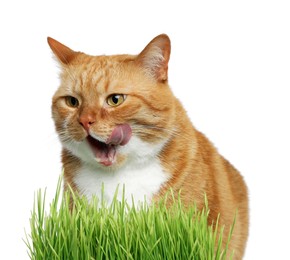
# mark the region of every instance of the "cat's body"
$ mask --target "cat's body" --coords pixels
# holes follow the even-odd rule
[[[62,158],[64,169],[65,188],[68,184],[76,191],[90,199],[94,195],[100,196],[104,184],[104,196],[110,202],[118,185],[125,188],[127,201],[131,203],[131,195],[137,201],[148,200],[159,200],[170,188],[176,193],[180,193],[185,206],[195,202],[201,209],[204,204],[204,197],[206,193],[210,210],[209,222],[215,221],[219,213],[221,225],[225,225],[225,232],[228,233],[237,209],[238,211],[233,236],[229,248],[235,250],[235,259],[240,259],[243,254],[248,234],[248,209],[247,188],[240,174],[220,155],[206,137],[194,128],[179,101],[174,97],[167,83],[167,69],[170,53],[170,39],[165,35],[160,35],[152,40],[139,55],[91,56],[74,51],[48,37],[49,44],[62,66],[61,85],[54,96],[52,108],[56,128],[63,146]]]

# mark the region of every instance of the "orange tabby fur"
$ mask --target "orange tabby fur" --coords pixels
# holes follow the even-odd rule
[[[170,41],[167,35],[159,35],[151,41],[139,55],[91,56],[72,50],[49,37],[48,42],[62,67],[61,84],[53,98],[52,111],[57,131],[63,144],[72,140],[81,142],[88,136],[81,124],[82,120],[86,120],[94,132],[104,141],[108,138],[116,125],[127,123],[132,127],[132,136],[136,136],[144,142],[154,145],[160,143],[162,147],[156,157],[162,168],[169,178],[152,197],[157,200],[161,197],[171,188],[177,193],[181,191],[182,199],[185,205],[195,202],[201,208],[204,204],[204,195],[206,193],[210,210],[209,224],[215,221],[220,213],[220,224],[225,226],[225,235],[228,233],[237,209],[238,211],[233,235],[230,245],[230,249],[235,251],[234,259],[242,259],[248,234],[248,208],[247,189],[242,177],[234,167],[220,155],[208,139],[193,127],[184,109],[178,100],[173,95],[168,85],[167,70],[170,53]],[[65,187],[69,185],[82,194],[75,182],[76,175],[85,162],[64,145],[62,156],[64,171]],[[115,162],[109,166],[108,174],[112,171],[116,172],[128,162],[127,154],[117,153]],[[120,106],[111,107],[105,102],[108,96],[116,93],[126,95],[126,99]],[[73,96],[79,100],[79,106],[70,108],[66,103],[66,96]]]

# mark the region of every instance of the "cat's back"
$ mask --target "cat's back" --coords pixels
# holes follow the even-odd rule
[[[176,99],[175,106],[175,119],[173,123],[175,126],[175,132],[166,147],[162,152],[161,156],[164,168],[171,173],[171,178],[161,192],[164,193],[169,187],[177,192],[181,190],[182,201],[186,204],[196,203],[200,209],[204,206],[204,195],[206,194],[210,211],[209,218],[209,224],[216,221],[217,217],[220,216],[220,226],[225,225],[225,237],[229,232],[236,216],[234,231],[231,241],[230,249],[235,249],[235,259],[241,259],[243,254],[248,234],[248,197],[247,188],[242,176],[234,166],[222,156],[208,138],[191,124],[190,120],[180,102]]]

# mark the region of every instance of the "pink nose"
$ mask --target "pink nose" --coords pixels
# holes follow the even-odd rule
[[[95,119],[92,117],[94,116],[92,116],[88,114],[89,115],[84,115],[79,118],[79,122],[88,133],[89,131],[89,129],[91,125],[95,123]]]

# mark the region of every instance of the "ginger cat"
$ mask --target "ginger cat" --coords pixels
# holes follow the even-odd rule
[[[204,194],[206,193],[210,210],[209,225],[215,220],[220,212],[220,224],[225,226],[225,236],[227,236],[235,214],[238,209],[233,236],[229,248],[235,251],[234,259],[242,259],[248,234],[248,206],[247,189],[242,177],[234,167],[220,155],[208,139],[200,132],[194,128],[181,104],[173,94],[168,85],[168,65],[171,49],[169,36],[162,34],[153,39],[139,55],[90,56],[80,52],[76,52],[48,36],[48,42],[61,67],[61,83],[53,98],[52,113],[57,132],[63,147],[62,156],[65,186],[70,185],[74,190],[90,199],[94,195],[100,196],[104,184],[105,199],[110,202],[118,185],[125,185],[126,199],[130,204],[132,194],[135,201],[149,200],[157,200],[171,188],[177,193],[181,190],[181,197],[185,205],[196,202],[200,209],[204,204]]]

